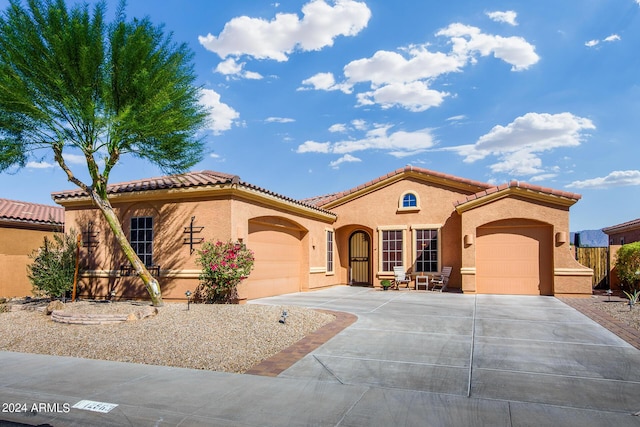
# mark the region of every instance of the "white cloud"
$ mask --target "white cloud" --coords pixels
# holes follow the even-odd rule
[[[366,121],[361,119],[354,119],[351,123],[354,128],[358,130],[364,131],[365,130],[369,127]]]
[[[279,13],[271,20],[242,16],[234,18],[226,23],[221,33],[217,37],[211,34],[198,37],[199,42],[207,49],[217,54],[223,59],[231,56],[238,57],[244,55],[259,59],[269,59],[279,61],[287,61],[289,55],[297,49],[303,51],[319,50],[328,46],[332,46],[335,38],[339,36],[354,36],[366,27],[371,16],[371,12],[365,3],[351,0],[337,0],[331,5],[322,0],[313,0],[302,7],[302,20],[296,13]]]
[[[483,34],[479,28],[458,23],[455,23],[440,31],[436,35],[450,37],[453,48],[453,53],[466,58],[472,58],[477,54],[484,57],[492,54],[497,58],[502,60],[512,65],[512,71],[518,71],[525,70],[539,61],[539,57],[535,52],[535,47],[529,43],[524,38],[515,36],[509,37],[504,37],[495,35]]]
[[[574,147],[580,145],[583,139],[587,136],[586,131],[595,129],[595,125],[589,119],[578,117],[570,113],[566,112],[557,114],[539,113],[529,113],[517,118],[511,123],[506,126],[497,125],[486,134],[480,137],[475,144],[449,148],[464,157],[464,162],[471,163],[491,155],[498,157],[499,161],[491,166],[492,171],[520,175],[539,174],[544,171],[542,167],[542,161],[537,154],[562,147]]]
[[[330,126],[328,130],[333,133],[343,133],[347,131],[347,128],[345,124],[335,124],[331,126]]]
[[[351,85],[363,82],[370,82],[373,87],[378,87],[385,84],[402,83],[431,79],[446,73],[460,71],[465,64],[465,59],[440,52],[430,52],[425,45],[414,45],[401,49],[408,58],[397,52],[383,51],[378,51],[370,58],[365,58],[352,61],[344,67],[344,74]]]
[[[585,46],[590,47],[594,47],[600,44],[601,41],[604,42],[611,42],[620,41],[621,39],[620,35],[615,34],[611,34],[611,35],[601,40],[593,39],[586,42],[585,41]]]
[[[468,117],[465,115],[455,115],[457,116],[453,116],[446,119],[446,121],[455,121],[453,122],[464,120]]]
[[[227,76],[250,79],[259,80],[264,77],[258,73],[244,70],[245,63],[239,63],[233,58],[228,58],[218,64],[214,71]]]
[[[486,15],[491,19],[498,22],[506,23],[513,26],[517,26],[519,24],[516,22],[517,14],[515,11],[497,11],[493,12],[487,12]]]
[[[348,162],[361,162],[362,160],[349,154],[346,154],[337,160],[330,163],[330,166],[335,169],[338,169],[338,166],[343,163]]]
[[[209,110],[209,124],[208,128],[214,132],[214,134],[219,134],[231,128],[234,123],[240,116],[238,112],[226,104],[220,102],[220,95],[212,89],[202,89],[202,93],[200,102]]]
[[[321,142],[307,141],[299,146],[297,150],[298,153],[314,152],[321,153],[346,154],[360,151],[373,150],[380,150],[388,152],[391,155],[397,157],[404,157],[422,152],[434,146],[434,140],[430,129],[424,129],[412,132],[403,131],[389,132],[393,125],[377,125],[372,129],[368,130],[362,138],[358,139],[347,139],[335,142]]]
[[[83,155],[74,154],[68,153],[64,153],[63,155],[63,159],[64,159],[66,163],[71,164],[81,165],[86,164],[86,157]]]
[[[600,177],[579,181],[575,181],[566,186],[568,187],[581,188],[606,189],[614,187],[631,186],[636,186],[640,185],[640,170],[627,170],[625,171],[614,171],[604,177]]]
[[[325,142],[327,143],[322,143],[311,141],[306,141],[297,148],[296,152],[299,153],[315,152],[318,153],[329,153],[331,149],[331,143]]]
[[[373,91],[361,93],[357,95],[358,105],[368,105],[379,104],[381,108],[386,109],[396,106],[400,106],[412,112],[420,112],[441,105],[445,97],[450,95],[446,92],[440,92],[436,90],[429,89],[426,83],[422,81],[416,81],[408,83],[399,83],[389,84]]]
[[[339,90],[347,94],[351,93],[352,89],[349,84],[340,84],[336,83],[335,76],[331,73],[318,73],[313,76],[302,81],[302,86],[297,89],[299,91],[312,89],[317,90],[332,91]]]
[[[427,44],[415,45],[399,48],[395,52],[383,50],[377,51],[371,57],[358,59],[346,64],[343,69],[344,81],[337,81],[333,73],[318,73],[302,82],[302,86],[299,90],[310,89],[330,91],[340,90],[346,93],[353,93],[357,85],[363,84],[368,85],[370,89],[359,90],[356,95],[358,106],[378,105],[384,109],[396,106],[414,112],[420,112],[430,108],[439,106],[451,93],[432,88],[437,78],[448,73],[462,72],[465,66],[477,61],[476,56],[486,56],[490,54],[512,65],[512,71],[523,71],[540,60],[535,51],[535,47],[520,37],[504,37],[485,34],[478,28],[459,24],[453,24],[435,34],[439,36],[448,37],[451,45],[451,52],[431,52]]]
[[[45,169],[52,168],[56,165],[43,161],[37,162],[31,161],[26,163],[26,168],[31,169]]]
[[[530,182],[536,182],[549,180],[557,177],[558,175],[554,173],[547,173],[545,174],[537,175],[530,178],[529,179]]]
[[[290,118],[276,117],[267,117],[269,118],[265,119],[265,122],[270,123],[288,123],[295,122],[295,119]]]

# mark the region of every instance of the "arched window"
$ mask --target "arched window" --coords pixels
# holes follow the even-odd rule
[[[420,210],[421,206],[420,199],[418,193],[412,190],[409,190],[402,193],[398,199],[398,212],[415,212]]]
[[[408,193],[403,196],[402,203],[402,207],[405,208],[413,207],[417,207],[417,198],[415,194],[411,193]]]

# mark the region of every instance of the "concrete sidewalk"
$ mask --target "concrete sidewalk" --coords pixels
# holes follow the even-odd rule
[[[359,320],[274,378],[18,353],[0,352],[0,420],[19,424],[6,425],[99,426],[211,425],[222,426],[589,426],[640,426],[640,389],[640,351],[554,297],[521,297],[376,290],[367,288],[339,287],[320,291],[260,299],[251,303],[303,306],[355,313]],[[106,414],[72,407],[82,400],[118,404]],[[33,404],[49,404],[36,414],[16,413],[16,402],[31,410]]]

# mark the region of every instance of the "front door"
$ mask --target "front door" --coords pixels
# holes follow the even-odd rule
[[[349,243],[349,263],[350,271],[349,284],[364,284],[368,285],[371,284],[369,275],[370,269],[369,258],[370,260],[370,239],[366,232],[362,231],[356,231],[350,236]]]

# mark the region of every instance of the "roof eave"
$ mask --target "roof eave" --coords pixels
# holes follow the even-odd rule
[[[367,194],[407,178],[413,178],[417,180],[459,190],[471,194],[488,188],[488,186],[468,180],[456,179],[452,179],[445,176],[440,176],[435,174],[431,174],[426,170],[417,170],[413,168],[406,168],[399,173],[388,175],[384,178],[372,183],[353,190],[342,196],[328,202],[320,205],[324,209],[331,209]]]
[[[250,187],[252,186],[233,183],[163,189],[155,189],[108,194],[109,201],[113,204],[127,202],[147,201],[151,199],[156,200],[169,200],[179,198],[236,197],[259,202],[274,207],[282,208],[292,212],[319,219],[328,222],[335,222],[337,216],[326,210],[291,200]],[[66,208],[82,208],[92,204],[92,199],[88,196],[57,197],[53,196],[54,201]]]
[[[455,208],[458,213],[462,213],[493,202],[497,200],[509,197],[518,196],[540,202],[547,203],[567,208],[575,204],[580,199],[576,197],[568,197],[555,194],[536,191],[525,188],[512,186],[501,190],[478,197],[468,201],[457,204]]]

